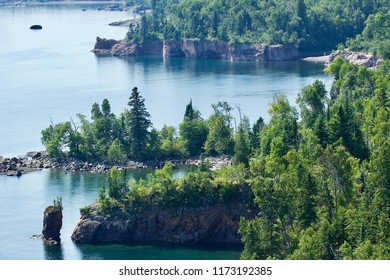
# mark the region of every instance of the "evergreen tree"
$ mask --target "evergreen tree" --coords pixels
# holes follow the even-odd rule
[[[248,130],[250,130],[249,125],[249,121],[245,116],[244,118],[240,123],[238,129],[238,130],[235,136],[234,151],[233,164],[236,165],[242,163],[247,166],[249,162],[250,151],[249,142],[249,134]]]
[[[149,130],[153,124],[150,120],[150,115],[147,111],[144,102],[144,98],[140,94],[137,87],[134,87],[131,95],[129,99],[128,105],[131,109],[127,112],[127,116],[129,127],[129,135],[131,139],[130,148],[130,153],[133,158],[137,160],[143,160],[147,152],[147,145],[149,141],[149,137],[150,133]]]
[[[189,104],[186,107],[185,113],[184,117],[190,119],[188,120],[193,120],[194,116],[194,110],[192,104],[192,99],[191,99]]]

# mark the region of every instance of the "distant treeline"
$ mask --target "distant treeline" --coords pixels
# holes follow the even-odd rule
[[[248,43],[281,44],[296,44],[301,52],[318,52],[329,51],[336,48],[339,43],[344,44],[348,38],[353,38],[362,33],[366,25],[375,33],[389,40],[388,32],[389,4],[387,0],[270,0],[206,0],[127,0],[128,5],[140,4],[151,9],[151,13],[144,15],[138,24],[131,25],[126,38],[141,41],[152,38],[169,39],[181,39],[185,38],[214,40],[218,39],[233,43],[239,42]],[[352,46],[365,49],[375,35],[368,31],[360,36]],[[382,45],[381,52],[386,49]],[[364,39],[365,43],[359,43]],[[380,25],[381,31],[377,30]]]

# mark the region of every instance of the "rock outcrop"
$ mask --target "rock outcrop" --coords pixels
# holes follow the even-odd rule
[[[0,157],[0,175],[15,176],[19,177],[26,173],[33,171],[40,170],[44,168],[48,168],[52,167],[52,161],[47,157],[46,153],[40,152],[33,152],[26,157],[22,157],[16,158],[17,157],[10,158],[6,158]]]
[[[238,229],[241,215],[248,217],[252,215],[245,205],[238,203],[233,204],[215,205],[195,208],[183,207],[172,209],[164,209],[157,207],[150,207],[143,210],[141,212],[124,216],[120,213],[109,218],[105,217],[98,213],[96,204],[89,207],[89,213],[82,216],[72,235],[72,240],[78,243],[119,243],[123,244],[133,242],[159,242],[175,244],[220,243],[241,243],[240,237],[237,231]]]
[[[42,26],[40,25],[33,25],[29,28],[32,30],[41,30],[42,28]]]
[[[162,41],[158,39],[148,40],[140,44],[133,40],[129,41],[123,40],[118,41],[114,40],[103,39],[98,37],[96,43],[92,52],[99,54],[110,54],[116,56],[129,56],[152,55],[157,55],[167,57],[182,57],[208,59],[243,60],[250,61],[271,61],[294,60],[298,58],[298,51],[296,47],[292,45],[273,45],[251,44],[228,44],[227,42],[219,40],[194,40],[190,39],[178,40],[168,40]]]
[[[45,241],[50,244],[56,244],[60,242],[60,231],[62,227],[62,217],[63,219],[62,211],[61,209],[57,209],[52,206],[50,206],[45,209],[44,213],[43,226],[42,234]]]
[[[368,68],[374,68],[378,66],[378,62],[376,58],[373,54],[361,52],[357,52],[346,50],[339,50],[330,54],[329,57],[328,61],[325,63],[327,64],[331,63],[336,57],[340,57],[347,60],[348,61],[355,64],[364,66]]]

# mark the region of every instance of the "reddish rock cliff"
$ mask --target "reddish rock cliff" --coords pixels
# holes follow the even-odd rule
[[[191,244],[211,242],[216,243],[241,243],[240,237],[237,231],[239,226],[240,217],[244,216],[248,218],[252,215],[245,206],[239,203],[219,205],[195,208],[185,207],[170,209],[162,209],[158,207],[149,207],[138,213],[125,216],[119,213],[110,218],[106,218],[102,215],[98,213],[96,205],[90,206],[90,211],[88,215],[82,216],[72,235],[72,239],[78,243],[118,243],[141,242],[160,242],[178,244]]]

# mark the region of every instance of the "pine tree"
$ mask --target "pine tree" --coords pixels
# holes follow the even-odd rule
[[[134,87],[128,103],[131,109],[127,112],[127,116],[129,127],[129,135],[131,139],[130,148],[130,153],[133,158],[137,160],[142,160],[146,154],[147,145],[149,140],[149,129],[152,125],[152,122],[150,120],[150,115],[147,111],[144,102],[144,98],[140,94],[137,87]]]
[[[194,117],[194,110],[192,104],[192,99],[191,99],[189,104],[186,107],[185,113],[184,117],[186,117],[190,119],[191,121]]]

